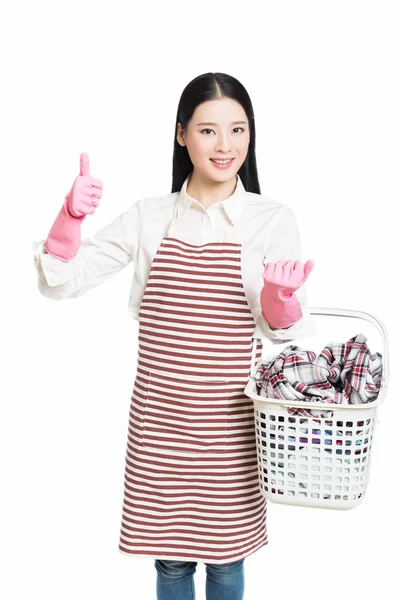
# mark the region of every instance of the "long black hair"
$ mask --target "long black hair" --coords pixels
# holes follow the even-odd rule
[[[209,72],[196,77],[185,87],[181,95],[177,111],[174,135],[173,172],[171,193],[179,191],[188,175],[193,171],[193,166],[186,146],[181,146],[177,140],[177,123],[181,123],[183,129],[186,129],[188,123],[192,117],[197,106],[206,101],[227,97],[236,100],[243,108],[248,119],[250,131],[250,139],[246,158],[238,172],[246,191],[260,194],[255,151],[255,127],[253,107],[249,96],[245,88],[236,78],[224,73],[215,73]]]

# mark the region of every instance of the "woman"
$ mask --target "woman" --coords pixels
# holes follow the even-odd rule
[[[206,599],[243,599],[244,589],[243,559],[267,544],[266,503],[259,491],[252,401],[243,392],[250,373],[253,338],[290,339],[303,335],[306,329],[297,292],[305,305],[304,283],[314,263],[301,264],[299,238],[295,219],[290,208],[260,195],[255,154],[255,125],[251,101],[244,87],[233,77],[220,73],[206,73],[195,78],[184,90],[179,103],[174,134],[173,178],[171,194],[137,200],[130,208],[90,238],[81,240],[81,225],[87,214],[93,214],[102,196],[102,182],[90,175],[88,155],[81,154],[81,169],[46,239],[34,244],[40,293],[53,299],[76,298],[133,262],[134,269],[129,306],[132,316],[139,321],[139,343],[137,372],[131,399],[125,470],[125,486],[119,548],[122,553],[155,558],[158,600],[194,598],[194,573],[198,562],[206,563]],[[258,340],[256,358],[260,359],[262,346]]]

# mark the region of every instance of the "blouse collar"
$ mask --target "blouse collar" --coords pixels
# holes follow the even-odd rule
[[[238,224],[243,207],[244,208],[246,191],[239,175],[236,173],[237,184],[233,194],[226,199],[215,203],[212,206],[222,205],[228,217],[234,226]],[[187,211],[193,203],[204,209],[204,208],[199,201],[191,197],[186,191],[190,179],[191,173],[190,173],[185,180],[178,195],[178,209],[178,218],[181,218]]]

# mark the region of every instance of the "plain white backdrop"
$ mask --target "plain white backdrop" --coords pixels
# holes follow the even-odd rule
[[[399,3],[395,1],[337,1],[230,2],[150,1],[139,5],[123,0],[16,1],[2,4],[0,15],[1,84],[1,311],[3,343],[1,389],[1,596],[6,600],[37,598],[44,600],[155,599],[155,561],[121,554],[118,549],[129,404],[136,369],[138,323],[128,316],[127,305],[132,265],[82,298],[59,302],[46,299],[38,291],[30,242],[45,238],[78,171],[80,152],[88,151],[92,174],[104,182],[103,198],[95,214],[84,221],[82,234],[85,238],[115,218],[137,199],[171,192],[173,138],[177,106],[183,87],[197,75],[210,71],[227,72],[240,80],[249,92],[255,112],[258,171],[262,194],[293,207],[301,233],[304,259],[313,258],[316,266],[308,281],[309,305],[364,310],[382,319],[389,333],[391,372],[388,397],[381,409],[373,447],[370,485],[360,507],[347,511],[301,508],[268,503],[269,545],[245,560],[245,598],[307,599],[316,596],[329,600],[375,597],[385,589],[397,589],[400,400],[397,393],[398,336],[400,107],[399,73],[400,39]],[[200,563],[195,576],[197,600],[204,600],[205,569]],[[379,338],[370,337],[372,351],[379,350]],[[333,321],[328,326],[329,338],[339,331]]]

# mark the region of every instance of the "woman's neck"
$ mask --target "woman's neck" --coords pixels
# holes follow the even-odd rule
[[[228,181],[224,182],[217,182],[205,179],[201,177],[195,172],[193,172],[190,177],[186,190],[187,194],[198,201],[205,208],[207,208],[215,202],[222,201],[230,197],[235,192],[237,184],[237,179],[236,175]]]

